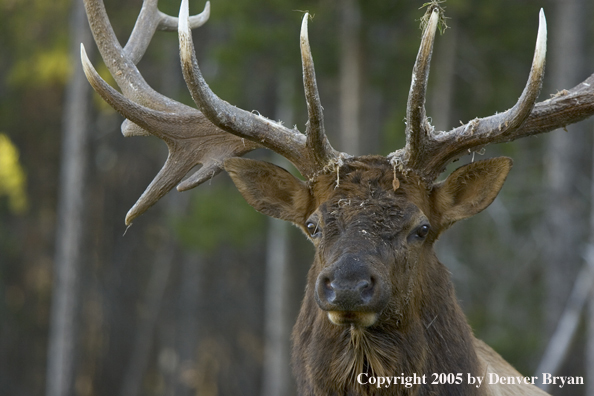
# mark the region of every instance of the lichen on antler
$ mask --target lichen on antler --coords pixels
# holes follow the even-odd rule
[[[435,10],[439,13],[438,26],[439,31],[440,29],[440,34],[443,34],[448,27],[446,22],[445,11],[445,7],[442,7],[441,4],[445,3],[445,0],[433,0],[433,1],[425,3],[418,9],[426,8],[426,12],[420,19],[420,28],[423,32],[425,30],[430,20],[432,15]]]

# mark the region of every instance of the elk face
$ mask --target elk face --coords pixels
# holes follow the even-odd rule
[[[286,171],[271,164],[247,159],[231,159],[224,164],[239,190],[250,205],[264,214],[290,221],[302,229],[316,247],[316,258],[310,272],[309,285],[317,305],[334,325],[352,325],[362,328],[370,327],[382,320],[389,320],[394,313],[401,314],[410,301],[420,297],[419,284],[423,284],[427,266],[434,265],[433,244],[441,232],[456,221],[472,216],[487,207],[497,195],[511,167],[511,159],[500,158],[477,162],[458,169],[444,182],[428,186],[417,176],[396,174],[386,157],[370,156],[350,160],[335,173],[323,174],[309,184],[300,181]]]
[[[330,199],[320,205],[305,223],[310,238],[316,246],[315,270],[318,274],[314,288],[314,296],[318,307],[327,312],[328,320],[337,325],[353,325],[367,327],[374,324],[382,312],[389,304],[397,307],[401,302],[399,297],[407,294],[415,277],[414,272],[420,257],[430,244],[426,243],[432,228],[428,218],[406,195],[403,189],[394,191],[392,185],[393,175],[374,170],[356,171],[347,176],[333,192]]]

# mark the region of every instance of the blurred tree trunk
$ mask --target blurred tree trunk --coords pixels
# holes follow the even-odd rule
[[[58,211],[58,223],[56,239],[56,249],[54,263],[54,274],[47,365],[46,396],[61,396],[73,393],[74,375],[75,345],[77,341],[76,320],[77,303],[79,292],[78,286],[79,270],[82,259],[82,246],[85,233],[83,228],[85,213],[84,198],[87,157],[87,134],[89,119],[90,86],[86,80],[79,59],[81,41],[90,50],[94,48],[82,1],[75,1],[73,5],[70,28],[71,46],[71,58],[76,70],[67,86],[63,119],[63,132]]]
[[[553,331],[565,305],[582,259],[581,254],[584,237],[587,233],[587,225],[582,221],[587,210],[580,201],[584,202],[583,195],[579,188],[583,177],[585,150],[584,140],[586,136],[583,130],[586,125],[582,124],[567,127],[571,132],[556,131],[549,135],[547,151],[545,157],[546,183],[549,189],[545,223],[544,256],[546,263],[546,322],[549,335]],[[580,79],[584,62],[583,39],[584,26],[583,15],[584,0],[558,0],[551,33],[552,43],[550,55],[550,65],[552,88],[558,90],[573,87]]]
[[[290,340],[291,326],[287,308],[288,300],[289,280],[287,276],[288,254],[288,224],[281,220],[270,218],[268,222],[265,304],[265,324],[264,357],[262,392],[263,396],[285,396],[290,394],[292,386],[290,370]]]
[[[196,370],[197,364],[197,354],[199,335],[200,303],[200,292],[203,288],[205,258],[199,252],[184,252],[181,264],[181,281],[179,297],[179,323],[178,330],[176,336],[176,346],[179,364],[177,371],[175,391],[175,396],[188,396],[195,395],[198,375]]]
[[[142,307],[139,311],[140,313],[134,339],[134,344],[125,375],[123,381],[121,396],[136,396],[142,393],[142,385],[144,374],[149,363],[150,356],[154,338],[154,333],[160,310],[173,263],[176,247],[171,238],[165,237],[161,248],[157,253],[153,264],[153,268],[143,301]]]
[[[292,394],[293,384],[290,369],[290,349],[291,319],[288,308],[290,297],[290,283],[288,267],[289,259],[288,251],[289,245],[288,225],[285,221],[269,218],[268,225],[266,263],[265,315],[264,354],[262,385],[262,396],[287,396]],[[292,125],[294,121],[293,100],[294,93],[293,80],[289,72],[281,72],[277,84],[277,106],[275,118],[281,120],[287,125]],[[280,166],[287,167],[287,161],[275,154],[273,162]]]
[[[571,345],[576,335],[582,314],[583,308],[591,292],[594,281],[594,249],[588,248],[585,254],[586,261],[576,279],[565,309],[558,323],[557,327],[541,360],[535,372],[535,376],[544,373],[552,373],[553,375],[557,373],[567,357],[570,351]],[[538,386],[548,393],[553,386],[550,384],[540,383]],[[589,395],[593,393],[585,392]]]
[[[361,155],[360,131],[361,87],[361,65],[360,61],[361,47],[360,33],[361,29],[361,11],[357,0],[345,0],[339,4],[341,29],[340,34],[341,51],[340,68],[340,128],[341,150],[353,155]]]

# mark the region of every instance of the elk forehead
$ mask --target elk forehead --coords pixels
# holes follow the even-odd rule
[[[314,191],[319,206],[312,216],[315,220],[343,231],[349,228],[360,229],[364,227],[370,233],[398,232],[409,223],[419,217],[424,217],[427,210],[422,197],[426,197],[426,189],[417,177],[397,174],[385,158],[373,156],[362,157],[341,167],[338,173],[325,175],[321,177],[315,184]],[[395,190],[394,185],[400,186]]]
[[[366,196],[352,196],[340,193],[329,201],[321,205],[316,215],[321,217],[327,233],[338,233],[357,234],[367,239],[385,234],[394,235],[406,229],[407,225],[423,215],[417,206],[410,202],[404,194],[382,189],[375,189],[370,186]]]

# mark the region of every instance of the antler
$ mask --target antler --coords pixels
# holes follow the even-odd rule
[[[439,11],[435,8],[431,13],[430,21],[425,29],[421,45],[414,68],[407,109],[406,144],[404,149],[398,150],[389,155],[393,164],[403,170],[413,170],[429,181],[435,180],[449,162],[489,144],[511,141],[522,137],[550,131],[587,118],[594,113],[594,75],[574,88],[548,100],[534,105],[541,88],[544,75],[547,32],[544,12],[541,8],[539,16],[539,26],[535,51],[532,66],[526,87],[516,104],[505,112],[484,118],[478,118],[448,132],[435,132],[427,119],[425,112],[425,95],[429,66]]]
[[[428,180],[434,180],[448,163],[476,148],[503,139],[514,140],[514,133],[520,128],[531,113],[541,88],[544,75],[547,33],[546,28],[546,20],[542,8],[539,17],[539,26],[534,57],[527,85],[516,104],[505,112],[481,119],[476,119],[449,132],[435,132],[427,119],[425,109],[425,96],[434,38],[439,18],[440,10],[436,7],[431,11],[431,16],[424,32],[420,48],[414,68],[407,108],[406,144],[404,149],[396,151],[389,156],[394,165],[413,170]]]
[[[157,10],[157,0],[145,0],[139,17],[126,47],[122,48],[117,40],[109,21],[103,2],[99,0],[85,0],[85,7],[93,35],[107,66],[122,91],[123,95],[112,88],[102,80],[91,64],[82,47],[81,54],[84,71],[93,88],[109,103],[127,119],[122,125],[123,136],[154,135],[165,141],[169,150],[169,155],[163,167],[125,217],[127,225],[156,202],[175,186],[181,191],[195,187],[219,173],[226,158],[242,155],[260,146],[227,133],[217,128],[197,110],[162,95],[153,90],[142,77],[135,64],[140,60],[156,30],[169,30],[177,28],[177,18],[166,16]],[[204,11],[190,20],[190,27],[198,27],[209,18],[209,2]],[[182,182],[183,177],[197,164],[202,164],[201,168]],[[212,144],[204,144],[205,140]]]
[[[341,155],[331,147],[324,133],[322,109],[319,99],[307,33],[307,12],[303,19],[301,35],[301,48],[303,63],[305,91],[309,118],[307,132],[307,137],[295,129],[289,129],[281,124],[238,108],[221,99],[212,92],[202,76],[196,59],[191,32],[187,23],[188,17],[188,0],[182,0],[179,18],[180,55],[184,77],[192,97],[198,108],[213,124],[230,133],[256,142],[287,158],[306,178],[311,179],[340,159]]]
[[[313,180],[321,173],[332,170],[350,156],[332,149],[325,134],[322,108],[319,97],[307,31],[308,13],[303,18],[300,37],[305,93],[309,118],[305,135],[259,115],[234,107],[214,94],[202,77],[193,46],[191,29],[200,26],[209,18],[209,2],[200,15],[189,17],[188,0],[182,0],[179,18],[167,16],[157,9],[157,0],[145,0],[135,27],[125,48],[118,43],[101,0],[84,0],[88,18],[99,49],[111,73],[122,90],[122,95],[100,78],[82,48],[81,55],[85,72],[91,84],[100,95],[127,119],[122,126],[124,136],[153,135],[166,141],[170,154],[163,167],[127,215],[126,224],[145,211],[177,184],[180,191],[192,188],[219,173],[226,159],[244,154],[258,147],[265,147],[287,157],[308,180]],[[429,10],[428,21],[414,68],[407,106],[406,146],[389,155],[391,162],[403,172],[414,171],[431,183],[449,162],[491,143],[498,143],[553,130],[586,118],[594,113],[594,75],[571,90],[535,105],[543,80],[546,48],[546,20],[541,9],[536,48],[528,82],[518,102],[510,109],[502,113],[473,121],[447,132],[435,132],[427,119],[425,108],[425,96],[434,39],[441,11],[437,6]],[[199,111],[157,93],[144,80],[135,65],[142,57],[156,30],[174,30],[178,27],[181,61],[184,78]],[[182,182],[182,178],[197,164],[202,164],[201,168]]]
[[[98,0],[85,0],[85,7],[96,42],[111,73],[122,90],[122,95],[110,86],[99,76],[86,55],[85,50],[81,47],[81,56],[85,73],[93,88],[113,107],[127,119],[122,125],[122,131],[125,136],[154,135],[165,141],[169,149],[169,157],[161,170],[126,216],[126,224],[144,212],[177,184],[180,191],[190,189],[213,177],[221,171],[225,159],[242,155],[258,147],[266,147],[282,155],[292,162],[305,178],[312,179],[348,156],[333,149],[329,143],[324,132],[322,109],[319,99],[307,33],[307,13],[302,23],[301,46],[303,60],[304,80],[309,117],[306,137],[296,129],[289,129],[279,123],[235,107],[217,97],[210,89],[200,73],[192,41],[191,29],[202,25],[208,19],[210,7],[208,1],[202,14],[193,17],[189,16],[187,0],[182,1],[179,19],[162,14],[157,8],[157,0],[145,0],[138,19],[127,45],[122,49],[113,32],[102,1]],[[178,29],[183,74],[191,94],[200,111],[181,104],[154,91],[142,77],[135,65],[142,57],[155,31]],[[197,164],[202,164],[201,168],[182,183],[182,178]]]

